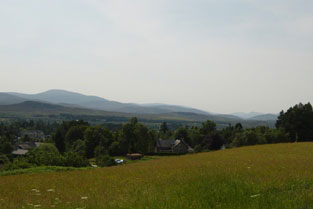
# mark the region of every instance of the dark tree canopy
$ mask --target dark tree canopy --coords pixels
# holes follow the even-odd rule
[[[276,123],[276,127],[278,128],[282,128],[289,133],[290,136],[293,141],[312,141],[313,139],[313,112],[312,107],[310,103],[308,103],[304,105],[300,103],[288,109],[287,112],[282,111],[280,114]]]

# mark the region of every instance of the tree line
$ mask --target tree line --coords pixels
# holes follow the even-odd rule
[[[311,104],[302,104],[300,103],[290,108],[285,112],[281,112],[276,123],[276,128],[271,128],[264,126],[246,129],[239,123],[227,127],[217,131],[216,124],[212,121],[207,121],[198,126],[182,126],[176,129],[170,129],[165,121],[163,122],[158,129],[152,129],[141,123],[135,117],[125,124],[113,129],[105,125],[92,125],[85,121],[81,120],[65,121],[60,124],[55,123],[51,124],[31,121],[25,122],[18,122],[6,125],[1,122],[0,127],[0,164],[6,164],[5,169],[46,165],[47,166],[51,165],[81,167],[90,165],[88,159],[96,159],[97,164],[105,166],[114,164],[113,156],[124,156],[128,153],[139,153],[147,155],[155,154],[156,139],[182,139],[197,152],[216,150],[223,148],[228,148],[260,144],[292,142],[309,141],[313,141],[313,112]],[[43,131],[47,134],[51,135],[47,142],[50,142],[34,149],[28,152],[25,157],[15,158],[11,155],[14,144],[18,141],[16,137],[20,129],[38,129]]]

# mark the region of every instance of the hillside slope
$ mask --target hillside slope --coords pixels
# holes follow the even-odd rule
[[[0,105],[7,105],[21,103],[27,100],[24,100],[26,99],[16,96],[5,93],[0,93]]]
[[[4,176],[0,177],[0,187],[1,209],[24,208],[32,208],[36,207],[47,208],[51,207],[72,209],[76,208],[97,209],[114,209],[121,208],[135,209],[139,208],[168,209],[205,209],[210,208],[233,209],[279,209],[312,208],[313,204],[313,143],[296,143],[290,144],[265,145],[239,148],[221,151],[173,157],[165,157],[161,159],[100,169],[93,169],[85,171],[56,172],[28,175]]]

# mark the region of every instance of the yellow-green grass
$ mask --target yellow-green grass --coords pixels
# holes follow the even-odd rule
[[[240,209],[251,208],[304,209],[313,208],[313,143],[296,143],[290,144],[267,145],[246,147],[214,152],[164,158],[119,166],[98,169],[67,171],[69,172],[53,172],[34,174],[26,174],[0,177],[0,209],[13,208],[55,208],[70,209],[78,208],[103,209],[107,208],[118,209],[126,209],[130,208],[139,209],[159,209],[164,208],[173,209],[192,208],[197,209],[220,208],[231,209],[236,208]]]

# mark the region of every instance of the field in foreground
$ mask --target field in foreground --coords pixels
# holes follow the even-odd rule
[[[223,208],[227,209],[238,208],[265,208],[304,209],[313,208],[313,143],[296,143],[292,144],[282,144],[247,147],[207,153],[165,158],[109,168],[33,174],[26,174],[0,177],[0,209],[33,208],[56,208],[73,209],[77,208],[96,209],[104,208],[120,209],[159,209],[163,208],[174,209],[180,209]]]

